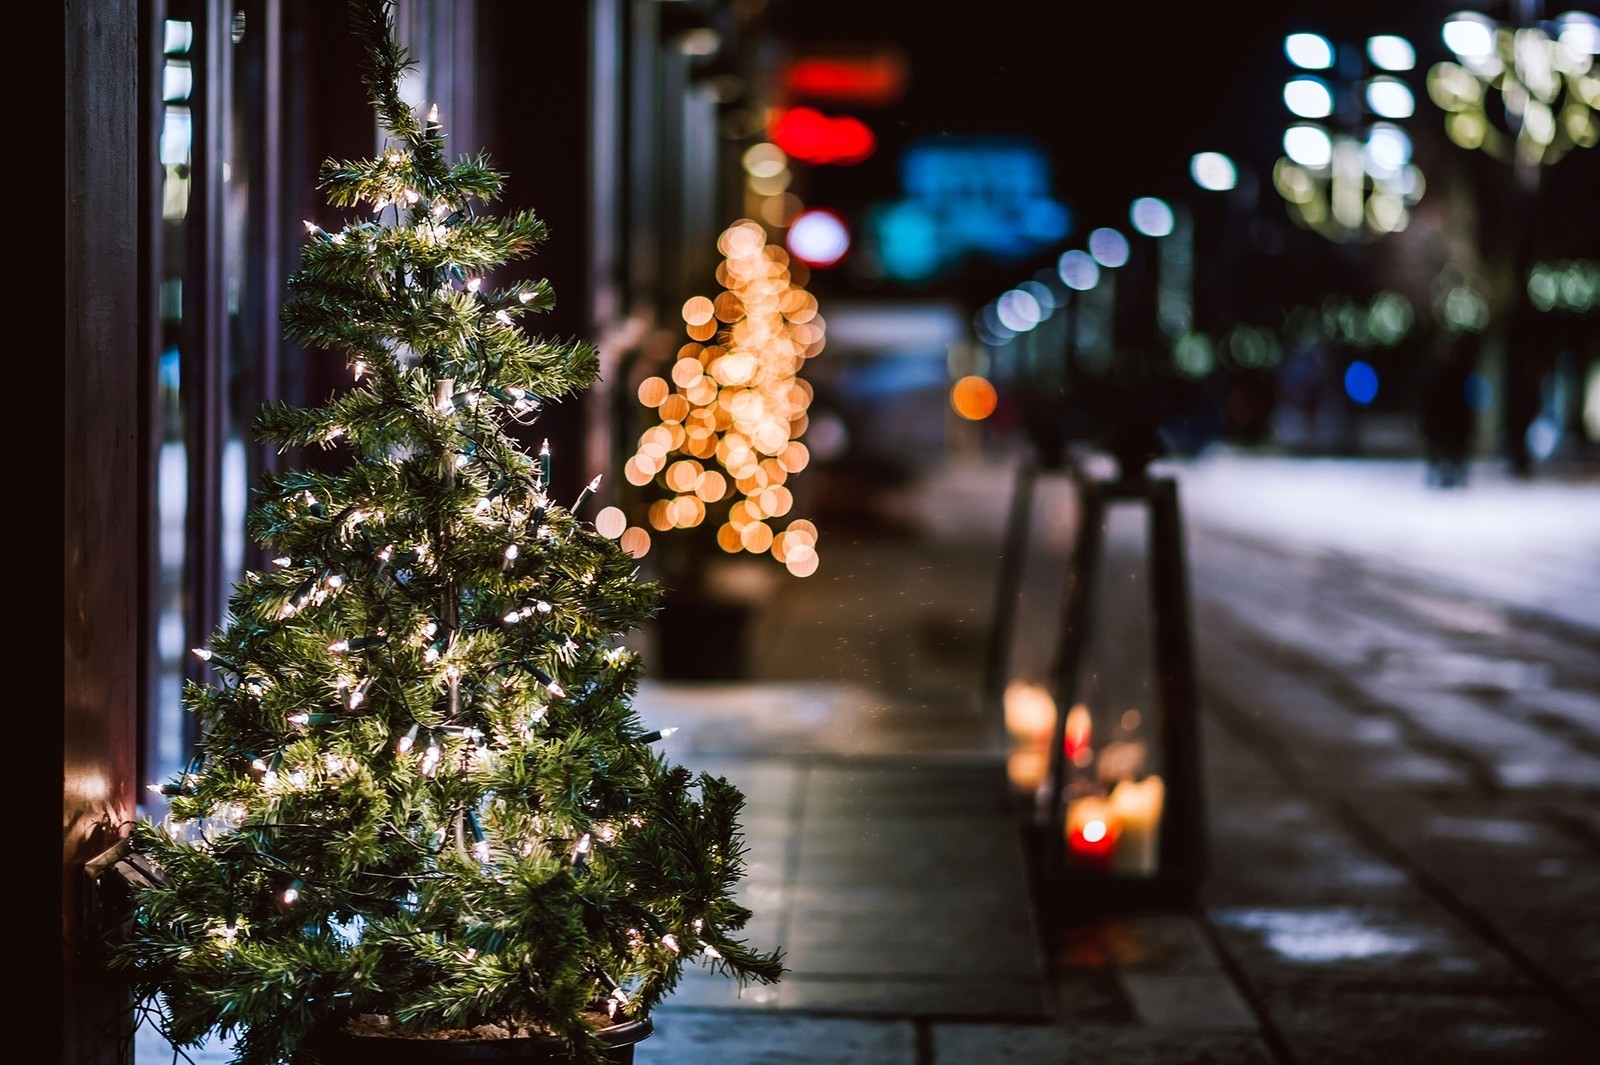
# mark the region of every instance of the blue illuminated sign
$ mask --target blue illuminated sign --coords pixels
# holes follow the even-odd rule
[[[900,159],[904,199],[878,205],[867,217],[867,233],[875,244],[881,268],[889,279],[905,282],[927,281],[951,269],[976,253],[1006,262],[1021,260],[1064,240],[1072,228],[1069,208],[1052,197],[1051,163],[1044,147],[1029,138],[994,136],[970,138],[939,138],[912,143]]]

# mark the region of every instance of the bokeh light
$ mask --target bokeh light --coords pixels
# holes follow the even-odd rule
[[[1086,291],[1095,287],[1099,279],[1099,268],[1093,257],[1085,251],[1074,249],[1063,253],[1058,260],[1058,275],[1066,286],[1076,291]]]
[[[1290,112],[1302,118],[1324,118],[1333,112],[1333,93],[1328,84],[1321,78],[1306,76],[1291,79],[1284,84],[1283,99]]]
[[[1447,18],[1441,29],[1442,39],[1450,51],[1463,58],[1492,56],[1494,49],[1494,24],[1487,16],[1476,12],[1459,12]]]
[[[1368,363],[1362,360],[1355,360],[1347,367],[1344,377],[1344,386],[1347,396],[1356,404],[1365,406],[1371,404],[1377,396],[1379,385],[1379,380],[1375,369]]]
[[[836,212],[821,208],[809,208],[801,212],[792,220],[788,231],[787,246],[795,258],[813,267],[827,267],[838,263],[849,250],[851,240],[849,230],[843,218]]]
[[[618,539],[626,529],[626,515],[619,507],[609,506],[602,509],[596,516],[594,523],[596,531],[602,536],[612,539]]]
[[[759,142],[746,150],[742,157],[742,164],[749,177],[760,179],[771,179],[785,172],[787,168],[787,155],[776,145],[769,142]]]
[[[1306,32],[1297,32],[1286,36],[1284,43],[1284,52],[1292,64],[1303,69],[1321,70],[1332,67],[1334,59],[1334,51],[1331,42],[1326,38],[1318,34]]]
[[[1284,150],[1289,159],[1300,166],[1312,169],[1327,167],[1331,163],[1333,151],[1331,138],[1326,130],[1319,126],[1308,124],[1296,124],[1288,127],[1283,138]]]
[[[1377,69],[1394,72],[1407,71],[1415,68],[1416,56],[1415,48],[1406,38],[1395,35],[1376,35],[1368,38],[1366,49],[1369,60]]]
[[[1398,79],[1390,77],[1379,77],[1368,80],[1366,90],[1367,107],[1374,113],[1384,118],[1396,119],[1410,117],[1415,111],[1415,98],[1407,85]]]
[[[996,315],[1000,322],[1013,333],[1021,333],[1030,330],[1044,318],[1044,310],[1033,295],[1024,289],[1016,288],[1003,293],[996,301]]]
[[[950,403],[953,410],[961,417],[970,421],[979,421],[989,417],[997,407],[997,391],[991,382],[981,376],[969,375],[956,380],[950,391]]]
[[[640,402],[661,420],[640,435],[636,451],[625,463],[624,476],[634,487],[653,487],[664,495],[649,504],[646,524],[660,532],[702,526],[710,508],[727,508],[727,521],[715,534],[723,551],[765,553],[776,541],[769,520],[787,516],[795,500],[785,480],[807,467],[811,451],[798,439],[810,426],[811,385],[798,375],[804,363],[824,347],[825,325],[816,300],[796,279],[795,270],[804,268],[781,247],[768,241],[764,227],[751,219],[740,219],[721,233],[717,247],[724,257],[716,276],[725,289],[714,299],[698,295],[685,302],[682,316],[691,341],[681,346],[668,373],[647,378],[639,387]],[[815,571],[815,527],[806,521],[805,549],[784,565],[799,576]],[[638,526],[621,532],[623,546],[637,556],[640,536],[646,550],[650,533]]]
[[[1193,154],[1190,164],[1191,176],[1198,186],[1209,191],[1227,191],[1236,187],[1238,176],[1237,168],[1231,158],[1222,153],[1207,151]]]
[[[1113,269],[1127,264],[1130,250],[1127,238],[1117,230],[1107,227],[1092,230],[1086,238],[1090,254],[1099,266]]]
[[[1134,200],[1130,206],[1130,220],[1135,230],[1144,235],[1154,238],[1164,237],[1172,233],[1176,221],[1172,209],[1165,201],[1152,197],[1141,197]]]

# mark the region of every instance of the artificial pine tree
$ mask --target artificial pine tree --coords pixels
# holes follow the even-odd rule
[[[312,225],[284,307],[285,334],[313,350],[345,355],[356,383],[318,408],[267,405],[256,427],[279,450],[341,444],[350,457],[339,472],[290,471],[263,477],[247,531],[275,557],[271,571],[247,573],[232,591],[229,617],[201,653],[219,679],[186,687],[185,706],[201,723],[196,759],[168,785],[168,816],[134,825],[131,845],[159,875],[135,891],[132,928],[110,953],[175,1048],[229,1036],[241,1065],[311,1059],[320,1036],[354,1018],[381,1019],[391,1035],[418,1036],[486,1029],[555,1037],[574,1063],[602,1060],[594,1031],[623,1018],[645,1019],[692,963],[765,984],[781,977],[781,952],[759,953],[736,936],[751,915],[733,896],[744,873],[740,792],[725,780],[669,764],[632,706],[641,660],[618,642],[656,609],[659,588],[640,578],[632,558],[582,516],[591,486],[567,505],[549,496],[551,456],[518,442],[544,406],[589,385],[598,371],[593,347],[526,333],[521,320],[553,306],[548,282],[494,284],[495,270],[532,254],[547,230],[533,212],[491,215],[503,181],[483,155],[449,159],[437,114],[420,117],[401,99],[398,82],[412,61],[393,40],[392,0],[353,0],[352,21],[369,57],[364,83],[390,142],[376,159],[325,163],[319,177],[332,206],[362,210],[332,232]]]

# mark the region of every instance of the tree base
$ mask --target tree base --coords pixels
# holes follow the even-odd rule
[[[304,1053],[296,1056],[296,1065],[362,1065],[454,1065],[458,1063],[518,1062],[533,1065],[569,1065],[573,1060],[562,1040],[545,1036],[501,1038],[436,1038],[354,1034],[342,1030],[307,1042]],[[653,1023],[646,1018],[603,1027],[594,1033],[604,1048],[600,1060],[610,1065],[633,1065],[635,1045],[653,1033]]]

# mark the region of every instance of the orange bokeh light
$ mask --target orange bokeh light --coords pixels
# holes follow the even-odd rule
[[[997,405],[997,394],[993,385],[982,376],[970,375],[961,378],[955,382],[950,391],[950,405],[958,415],[968,420],[976,421],[985,419],[993,413]]]

